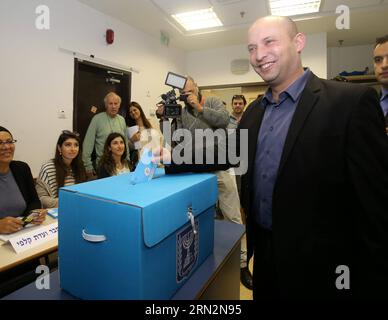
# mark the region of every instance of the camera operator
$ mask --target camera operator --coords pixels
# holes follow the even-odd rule
[[[210,97],[206,99],[200,94],[197,86],[192,78],[188,75],[186,84],[183,90],[180,91],[180,100],[185,102],[185,106],[181,112],[181,116],[176,118],[176,129],[183,128],[190,130],[194,136],[195,129],[205,129],[212,128],[210,129],[226,128],[229,122],[229,114],[220,100],[215,97]],[[168,119],[163,117],[164,109],[163,104],[158,104],[157,107],[156,114],[160,119],[161,122]]]
[[[219,129],[226,129],[229,123],[229,113],[224,106],[221,100],[215,97],[209,97],[205,99],[200,93],[198,88],[192,77],[188,76],[185,86],[180,92],[181,95],[179,99],[185,103],[180,116],[175,118],[171,123],[172,131],[178,129],[186,129],[190,131],[193,143],[196,130],[201,130],[210,129],[214,130]],[[240,209],[240,203],[235,178],[226,171],[216,171],[219,194],[219,207],[225,219],[235,223],[242,224]],[[248,289],[252,289],[252,277],[247,266],[247,259],[246,244],[242,243],[240,263],[241,273],[241,281]],[[165,125],[168,119],[163,117],[164,111],[164,105],[158,103],[156,113],[160,120],[162,133]]]

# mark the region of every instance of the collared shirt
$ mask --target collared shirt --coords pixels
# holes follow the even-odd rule
[[[238,127],[239,121],[233,114],[230,114],[229,123],[227,127],[229,129],[236,129]]]
[[[262,106],[265,110],[257,141],[257,150],[255,158],[254,177],[254,194],[252,206],[257,223],[262,227],[268,229],[272,230],[272,196],[282,153],[289,127],[303,90],[311,73],[309,69],[305,69],[304,74],[295,81],[284,91],[280,93],[278,102],[274,102],[271,89],[268,89],[262,101]]]
[[[380,104],[384,114],[384,116],[387,116],[388,112],[388,89],[384,89],[383,87],[380,100]]]

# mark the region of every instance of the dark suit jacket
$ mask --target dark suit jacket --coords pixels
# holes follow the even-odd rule
[[[388,279],[388,144],[383,116],[376,91],[363,86],[319,79],[312,74],[303,92],[290,126],[283,151],[273,194],[273,245],[277,275],[282,298],[327,298],[331,299],[387,297]],[[238,129],[248,129],[248,172],[242,176],[241,193],[242,206],[247,214],[247,228],[248,250],[251,254],[256,237],[253,233],[254,219],[250,206],[253,188],[254,164],[258,135],[264,111],[259,101],[255,101],[245,110]],[[175,165],[166,166],[166,173],[215,171],[226,169],[227,165],[191,164]],[[336,272],[338,266],[348,266],[350,273],[350,290],[338,290],[336,286],[337,277],[344,276],[343,271]]]
[[[273,194],[273,245],[281,295],[286,298],[331,298],[352,297],[356,294],[369,297],[378,296],[387,297],[388,279],[388,141],[385,131],[385,124],[376,92],[370,88],[319,79],[312,74],[302,94],[292,120],[283,151]],[[252,229],[254,218],[250,209],[257,138],[264,111],[259,101],[255,101],[246,110],[238,128],[249,130],[248,172],[242,178],[242,205],[248,214],[247,223],[248,247],[252,248],[254,238]],[[336,267],[344,264],[350,269],[350,290],[338,290],[335,285],[337,277]]]
[[[24,216],[28,214],[30,210],[41,208],[41,204],[38,196],[36,191],[33,179],[30,168],[26,163],[19,161],[12,161],[10,164],[10,169],[13,175],[27,206],[24,212]]]

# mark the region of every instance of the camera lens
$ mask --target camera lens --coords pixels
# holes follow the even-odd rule
[[[188,95],[180,95],[179,100],[185,103],[187,103],[187,101]]]

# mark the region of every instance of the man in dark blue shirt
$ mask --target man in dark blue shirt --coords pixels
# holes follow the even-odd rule
[[[375,75],[382,87],[381,90],[381,96],[380,101],[381,107],[385,117],[386,123],[386,130],[388,135],[388,35],[384,36],[376,39],[376,43],[375,45],[373,54]]]
[[[248,48],[252,67],[270,87],[263,99],[254,101],[246,110],[239,124],[239,130],[248,129],[248,172],[242,178],[242,205],[248,214],[247,223],[248,246],[254,248],[253,299],[289,298],[311,298],[347,299],[357,297],[385,297],[388,284],[388,142],[385,135],[384,122],[375,90],[366,87],[319,79],[308,69],[302,67],[301,56],[306,40],[304,35],[298,31],[294,22],[289,18],[272,16],[258,19],[248,31]]]
[[[375,90],[364,86],[320,79],[302,66],[301,55],[306,39],[290,18],[270,16],[259,19],[250,28],[248,34],[248,47],[251,65],[254,69],[269,86],[264,98],[256,100],[247,107],[236,131],[242,134],[247,132],[248,170],[242,177],[241,188],[241,204],[247,214],[247,237],[249,254],[254,250],[253,298],[257,300],[272,299],[329,299],[386,298],[388,282],[388,140],[386,136],[384,119]],[[166,172],[198,171],[210,170],[212,165],[173,166],[166,167]]]
[[[272,195],[282,152],[289,127],[297,105],[300,99],[301,94],[311,73],[308,69],[304,71],[303,75],[279,95],[279,100],[275,102],[271,90],[267,91],[261,103],[265,109],[264,115],[257,142],[257,153],[255,159],[255,168],[254,187],[255,193],[254,197],[255,207],[260,210],[257,210],[256,222],[268,229],[272,229]]]

